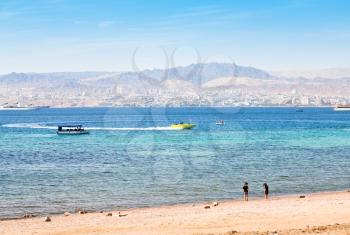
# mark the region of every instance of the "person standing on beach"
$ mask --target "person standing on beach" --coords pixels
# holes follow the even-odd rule
[[[245,182],[243,187],[244,197],[244,201],[248,201],[248,193],[249,187],[248,186],[248,182]]]
[[[265,184],[264,182],[263,186],[264,188],[264,193],[266,201],[268,199],[269,191],[269,187],[266,182]]]

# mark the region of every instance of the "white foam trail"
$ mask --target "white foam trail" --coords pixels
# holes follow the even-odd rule
[[[49,138],[54,137],[57,135],[55,134],[33,134],[29,135],[25,135],[24,137],[31,138]]]
[[[2,125],[3,127],[12,128],[21,128],[38,129],[57,129],[57,127],[50,126],[38,124],[39,123],[15,123],[11,124],[6,124]]]
[[[131,128],[122,128],[104,127],[88,127],[84,129],[91,130],[99,130],[116,131],[161,131],[178,130],[170,127],[147,127],[141,128],[143,127],[137,128],[139,127]]]
[[[123,128],[105,127],[88,127],[84,128],[87,130],[91,130],[110,131],[167,131],[180,130],[169,127],[129,127]],[[56,130],[58,128],[54,126],[49,126],[37,123],[14,123],[12,124],[6,124],[2,125],[3,127],[12,128],[19,128],[38,129],[52,129]]]

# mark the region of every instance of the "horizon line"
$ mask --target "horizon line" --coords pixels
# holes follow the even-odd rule
[[[177,68],[182,68],[195,65],[219,64],[230,64],[242,67],[248,67],[253,68],[267,72],[277,73],[280,72],[305,72],[314,71],[331,70],[336,69],[341,70],[346,69],[350,69],[350,65],[349,67],[326,67],[320,68],[298,69],[266,69],[257,67],[250,65],[241,65],[236,63],[222,62],[209,62],[205,63],[193,63],[185,65],[182,65],[165,68],[153,67],[155,68],[145,68],[137,71],[129,70],[111,71],[113,70],[78,70],[70,71],[66,70],[58,71],[34,71],[36,72],[30,71],[18,71],[4,72],[6,73],[0,72],[0,76],[3,76],[13,74],[46,74],[69,73],[136,73],[144,71],[167,70]]]

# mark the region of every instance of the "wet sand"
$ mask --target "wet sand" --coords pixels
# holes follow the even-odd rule
[[[184,235],[191,234],[201,235],[218,234],[228,235],[233,234],[333,234],[350,234],[350,192],[328,192],[330,193],[307,194],[305,198],[299,198],[299,194],[272,198],[268,200],[260,199],[255,199],[245,202],[236,200],[232,201],[219,202],[219,206],[213,206],[212,202],[193,204],[134,209],[120,212],[124,216],[119,216],[117,211],[111,211],[112,216],[107,216],[108,212],[100,213],[72,214],[68,216],[60,215],[51,216],[51,222],[44,222],[44,217],[4,221],[0,221],[0,234],[34,234],[38,235],[47,234],[53,235],[90,234],[117,234],[140,235],[145,234],[149,235],[158,234]],[[206,204],[211,207],[206,209]]]

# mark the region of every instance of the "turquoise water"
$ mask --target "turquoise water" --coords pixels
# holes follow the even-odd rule
[[[88,210],[118,209],[190,202],[237,198],[241,197],[241,189],[244,181],[249,181],[251,196],[260,196],[262,192],[262,183],[267,182],[270,186],[271,193],[276,195],[293,193],[336,190],[350,188],[350,112],[335,112],[329,108],[307,108],[301,113],[292,108],[88,108],[76,109],[46,109],[31,111],[0,111],[0,218],[19,217],[26,213],[42,214],[72,211],[81,208]],[[91,129],[90,135],[74,136],[57,136],[54,131],[58,124],[72,124],[79,123]],[[194,130],[172,130],[167,127],[172,123],[181,121],[198,124]],[[221,126],[215,125],[215,120],[224,119],[227,125]]]

